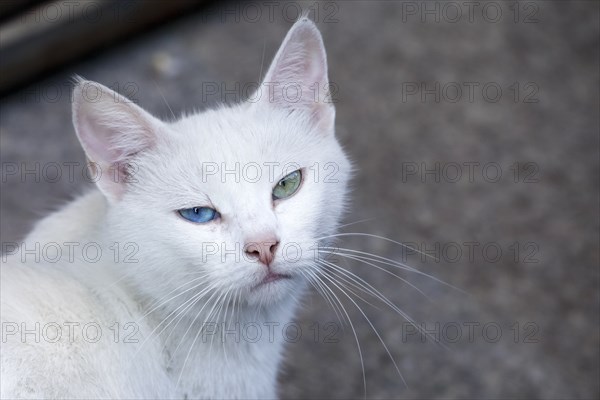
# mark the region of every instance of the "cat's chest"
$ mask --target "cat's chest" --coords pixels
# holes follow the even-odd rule
[[[175,388],[177,395],[186,398],[276,398],[275,390],[278,366],[281,358],[281,343],[269,343],[268,340],[251,343],[234,338],[228,343],[223,343],[220,338],[195,332],[199,336],[182,339],[178,349],[170,346],[170,352],[164,351],[163,358],[166,362],[166,370],[171,382]]]

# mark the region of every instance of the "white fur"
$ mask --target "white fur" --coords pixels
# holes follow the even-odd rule
[[[85,153],[102,173],[97,189],[39,222],[21,246],[2,266],[1,318],[3,324],[1,398],[275,398],[277,373],[284,341],[277,333],[272,343],[264,328],[260,341],[203,341],[200,329],[205,321],[226,321],[233,324],[276,322],[280,327],[292,320],[297,300],[307,286],[303,273],[313,264],[314,251],[310,249],[320,237],[335,232],[342,210],[350,166],[333,134],[334,108],[320,95],[312,101],[303,95],[299,102],[290,103],[277,90],[270,99],[263,93],[260,100],[183,117],[172,123],[159,121],[134,104],[97,83],[79,80],[74,91],[73,120]],[[312,84],[327,85],[327,66],[322,40],[314,24],[304,17],[291,28],[265,78],[265,82],[295,83],[306,89]],[[266,232],[275,233],[280,242],[272,269],[293,278],[254,288],[268,274],[264,265],[244,259],[242,245]],[[270,191],[285,174],[281,167],[292,161],[305,169],[303,185],[293,197],[273,202]],[[195,224],[181,218],[175,211],[196,206],[214,206],[223,217],[205,224]],[[43,257],[37,263],[30,254],[22,263],[23,249],[32,249],[36,244],[59,243],[63,256],[56,264]],[[204,288],[211,288],[203,298],[182,313],[182,321],[163,330],[162,320]],[[42,327],[63,326],[61,340],[51,343],[55,330],[49,328],[37,343],[33,334],[21,337],[21,324],[32,330],[37,322]],[[97,242],[103,255],[96,263],[82,256],[83,245]],[[258,181],[243,179],[241,168],[254,162],[263,169]],[[100,341],[88,343],[95,330],[90,328],[86,341],[82,335],[82,326],[94,322],[103,329]],[[295,242],[302,250],[300,261],[290,262],[281,252]],[[132,321],[140,329],[134,336],[138,343],[124,343],[125,324]],[[79,323],[71,344],[64,323]],[[219,254],[203,254],[205,243],[217,243]],[[98,101],[90,102],[89,88],[103,93]],[[223,176],[223,167],[233,170],[237,162],[241,173]],[[68,260],[70,242],[77,243],[74,260]],[[121,330],[115,344],[113,327],[117,322]],[[124,262],[131,249],[137,262]],[[208,173],[207,164],[219,167],[218,173]],[[324,179],[336,167],[334,181]],[[115,261],[114,242],[121,250]],[[17,323],[20,332],[7,334]],[[217,315],[214,305],[225,304]],[[273,163],[273,177],[266,162]]]

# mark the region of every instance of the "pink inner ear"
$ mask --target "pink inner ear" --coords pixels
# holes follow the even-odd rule
[[[313,108],[316,102],[322,103],[328,91],[327,65],[326,56],[320,33],[312,21],[305,19],[297,22],[288,33],[265,77],[264,82],[272,83],[276,85],[274,90],[273,97],[269,99],[277,106],[287,108]],[[289,93],[297,93],[297,90],[285,91],[292,86],[301,88],[300,98],[293,97],[290,99]]]
[[[99,163],[108,164],[126,161],[128,157],[150,147],[155,144],[155,131],[159,125],[157,120],[130,101],[112,91],[102,97],[101,101],[94,103],[88,102],[81,96],[74,106],[75,125],[83,146],[90,158]],[[111,90],[106,88],[99,90]]]
[[[111,145],[111,137],[113,133],[110,129],[100,124],[94,120],[94,116],[86,115],[80,117],[80,135],[82,143],[89,157],[92,161],[104,164],[110,164],[119,160],[122,154]]]
[[[296,48],[291,50],[290,59],[296,61],[303,68],[299,71],[299,75],[305,77],[307,83],[316,82],[327,82],[327,63],[322,41],[319,32],[313,27],[308,26],[299,28],[296,37],[294,37]]]
[[[99,84],[92,82],[80,81],[74,90],[73,120],[79,138],[89,160],[97,164],[101,171],[100,179],[97,184],[107,196],[113,199],[118,199],[124,191],[124,187],[129,173],[129,163],[133,155],[149,148],[156,143],[156,134],[162,125],[160,121],[156,119],[132,102],[107,88]],[[87,101],[83,87],[90,84],[103,93],[99,101],[93,102]]]

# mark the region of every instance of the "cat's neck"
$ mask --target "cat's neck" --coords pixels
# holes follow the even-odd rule
[[[44,243],[55,242],[62,244],[70,242],[76,242],[81,245],[95,240],[100,241],[99,232],[108,210],[107,200],[98,189],[94,188],[82,196],[69,203],[60,210],[49,215],[37,223],[35,227],[26,238],[24,242],[31,242],[36,241]]]
[[[217,384],[226,376],[242,385],[238,389],[244,386],[243,392],[248,393],[257,398],[275,398],[270,382],[275,381],[281,360],[283,346],[288,339],[285,335],[296,308],[296,302],[291,300],[276,307],[263,308],[258,311],[252,307],[230,308],[227,313],[223,310],[219,315],[210,317],[194,315],[185,319],[175,328],[166,330],[160,335],[163,346],[165,364],[178,390],[185,388],[190,392],[181,392],[182,396],[198,396],[205,391],[214,393],[221,397],[237,397],[239,393],[229,392],[224,381],[222,385]],[[202,374],[197,373],[198,368],[203,370]]]

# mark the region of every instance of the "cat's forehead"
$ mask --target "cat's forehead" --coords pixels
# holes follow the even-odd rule
[[[143,168],[153,171],[144,175],[144,182],[151,184],[153,193],[179,193],[179,200],[192,202],[201,200],[208,196],[222,207],[226,204],[233,204],[241,193],[263,199],[265,204],[270,204],[272,186],[283,177],[299,169],[312,169],[339,158],[337,146],[333,135],[326,136],[312,127],[307,117],[300,114],[295,115],[275,110],[265,110],[244,106],[232,108],[223,108],[185,117],[171,124],[156,149],[140,159]]]
[[[242,105],[234,107],[211,110],[183,118],[171,125],[179,149],[194,158],[199,156],[205,162],[229,163],[258,161],[275,163],[301,161],[317,151],[324,137],[315,133],[303,115],[295,115],[277,110],[259,110],[247,105]]]

